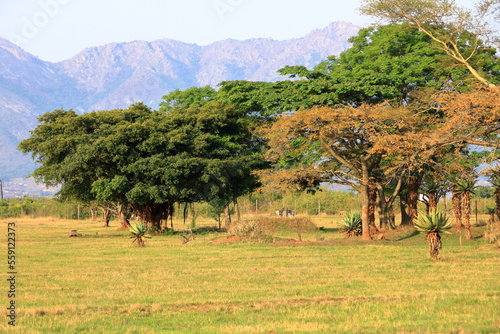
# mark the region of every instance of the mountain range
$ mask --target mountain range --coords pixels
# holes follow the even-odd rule
[[[163,96],[174,90],[209,85],[216,87],[219,82],[231,80],[272,81],[283,79],[275,72],[286,65],[302,65],[311,68],[330,55],[337,55],[349,47],[348,38],[357,34],[359,27],[346,22],[334,22],[325,28],[312,31],[304,37],[280,41],[261,38],[241,41],[228,39],[203,46],[167,39],[150,42],[138,41],[123,43],[114,43],[86,49],[69,59],[55,63],[44,61],[26,52],[6,39],[0,38],[0,126],[0,180],[11,180],[24,177],[33,172],[35,166],[30,157],[23,156],[16,148],[19,142],[29,136],[29,131],[36,127],[37,117],[48,111],[71,108],[81,113],[94,110],[125,108],[138,100],[156,109]]]

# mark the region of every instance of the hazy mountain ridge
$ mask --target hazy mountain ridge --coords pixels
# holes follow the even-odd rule
[[[137,101],[142,101],[156,109],[163,95],[176,89],[184,89],[195,86],[216,85],[222,81],[233,80],[272,81],[281,79],[276,71],[286,65],[304,65],[311,68],[330,55],[339,53],[348,48],[347,38],[357,34],[359,28],[349,23],[336,22],[323,29],[318,29],[301,38],[280,41],[262,38],[241,41],[229,39],[204,46],[166,39],[151,42],[137,41],[125,43],[114,43],[86,49],[69,59],[56,63],[46,62],[26,52],[7,40],[0,38],[0,136],[0,179],[23,177],[32,172],[34,165],[14,149],[19,141],[27,137],[36,124],[36,118],[45,112],[60,108],[72,108],[80,112],[104,109],[124,108]]]

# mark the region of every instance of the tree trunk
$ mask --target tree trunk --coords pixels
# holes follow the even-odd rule
[[[224,208],[225,220],[225,224],[224,224],[227,231],[230,231],[232,223],[231,221],[230,210],[229,205],[228,205]]]
[[[399,195],[400,199],[400,200],[401,222],[400,227],[412,227],[413,225],[413,221],[412,217],[410,213],[410,207],[408,203],[408,193],[403,194],[403,193]]]
[[[197,212],[196,212],[194,203],[191,203],[190,206],[191,207],[192,219],[190,224],[190,228],[192,228],[192,229],[196,227]]]
[[[418,215],[418,206],[419,190],[421,182],[420,178],[415,176],[410,176],[408,182],[408,196],[409,214],[412,218],[412,220],[416,219]]]
[[[370,230],[370,234],[373,235],[378,234],[379,232],[378,228],[376,227],[375,218],[375,211],[377,200],[377,190],[375,186],[374,185],[370,185],[369,190],[369,206],[368,211]]]
[[[359,188],[362,199],[362,239],[364,241],[368,241],[372,240],[371,237],[370,233],[369,210],[370,200],[368,183],[365,184],[367,185],[361,185]]]
[[[183,210],[183,224],[185,227],[186,223],[186,222],[188,214],[188,203],[185,203]]]
[[[387,199],[388,204],[387,205],[387,214],[389,226],[391,229],[395,229],[396,228],[395,219],[395,215],[394,211],[393,202],[390,202],[389,204],[389,199]]]
[[[91,220],[93,221],[97,221],[98,219],[98,208],[96,207],[90,207],[90,212]]]
[[[237,199],[234,199],[233,204],[234,204],[235,212],[238,224],[239,223],[241,223],[241,215]]]
[[[428,213],[435,211],[437,208],[438,199],[437,192],[434,190],[432,190],[428,192]]]
[[[157,230],[161,230],[161,222],[165,215],[168,210],[169,203],[153,203],[155,204],[144,205],[134,204],[133,207],[134,211],[137,212],[137,216],[141,221],[145,222],[148,227],[151,227]]]
[[[459,230],[463,229],[462,218],[462,210],[461,197],[456,191],[456,186],[453,186],[452,191],[452,200],[453,210],[456,222],[456,224],[455,229]]]
[[[500,220],[500,188],[496,188],[494,192],[494,198],[496,206],[495,210],[498,220]]]
[[[464,221],[465,229],[466,240],[472,240],[471,227],[470,223],[471,203],[470,204],[471,197],[471,193],[467,192],[463,194],[462,195],[462,201],[461,201],[463,221]]]
[[[426,240],[429,246],[429,250],[431,258],[434,260],[438,260],[438,257],[439,251],[441,247],[441,238],[438,232],[429,232],[426,237]]]
[[[105,227],[109,227],[109,223],[111,218],[111,210],[108,208],[103,208],[103,217],[104,225]]]
[[[407,190],[407,194],[401,194],[400,197],[401,205],[400,203],[401,211],[401,216],[402,220],[401,223],[401,227],[413,227],[413,220],[417,219],[418,213],[418,201],[419,195],[420,181],[419,177],[415,176],[410,176],[408,179]]]
[[[117,207],[117,213],[121,228],[124,229],[128,229],[130,225],[129,218],[129,213],[126,205],[118,204]]]
[[[169,203],[167,204],[166,210],[164,214],[164,218],[162,219],[163,223],[163,227],[164,229],[168,229],[169,227],[168,225],[169,221],[169,217],[170,219],[170,227],[172,231],[174,230],[173,225],[172,216],[173,218],[174,209],[174,205]]]
[[[388,199],[384,195],[383,187],[378,189],[377,204],[379,219],[379,225],[381,230],[388,230],[392,228],[392,222],[393,212],[391,203],[389,203]]]

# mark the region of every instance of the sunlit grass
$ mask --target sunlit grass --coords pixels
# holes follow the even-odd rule
[[[500,333],[500,252],[492,247],[487,247],[477,228],[473,231],[477,239],[460,245],[458,234],[444,235],[440,262],[430,260],[423,235],[412,235],[410,231],[388,234],[386,239],[365,243],[355,239],[346,239],[336,229],[337,217],[323,217],[316,225],[325,227],[325,231],[317,231],[303,235],[304,243],[292,242],[293,232],[283,234],[283,241],[275,243],[241,241],[237,242],[216,242],[228,234],[214,233],[198,235],[194,241],[182,245],[180,235],[156,236],[147,240],[144,248],[133,246],[128,232],[113,227],[105,228],[99,223],[88,221],[38,220],[16,220],[18,273],[17,282],[18,325],[15,329],[20,333],[266,333],[493,333]],[[74,238],[68,237],[70,229],[77,229],[81,236]],[[5,320],[0,325],[0,331],[11,330]],[[1,251],[6,252],[6,233]],[[2,221],[1,228],[6,231],[6,221]],[[214,225],[209,220],[199,224]]]

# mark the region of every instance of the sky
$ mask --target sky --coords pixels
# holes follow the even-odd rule
[[[314,29],[321,29],[336,21],[344,21],[353,23],[361,27],[366,27],[372,22],[371,18],[360,15],[357,9],[360,5],[360,0],[17,0],[0,0],[0,36],[9,40],[27,51],[43,60],[55,62],[67,59],[88,47],[98,46],[110,43],[139,40],[152,41],[165,38],[203,45],[230,38],[241,40],[252,38],[272,38],[278,40],[302,37]],[[473,0],[457,0],[461,4],[469,7]]]

